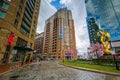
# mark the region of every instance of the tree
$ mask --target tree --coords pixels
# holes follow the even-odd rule
[[[98,58],[104,54],[104,48],[102,44],[98,43],[94,44],[90,44],[90,49],[89,47],[90,53],[94,53],[93,54],[95,53],[97,57]]]
[[[76,60],[76,54],[77,50],[73,48],[71,49],[67,49],[65,55],[68,57],[66,58],[70,58]]]

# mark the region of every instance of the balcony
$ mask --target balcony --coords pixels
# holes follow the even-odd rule
[[[26,8],[30,16],[31,16],[31,18],[33,13],[31,12],[29,7],[27,5]]]
[[[21,25],[20,32],[28,36],[29,34]]]
[[[30,21],[24,16],[23,20],[24,18],[24,20],[28,25],[29,27],[31,25]]]
[[[26,16],[29,20],[31,22],[32,17],[29,15],[27,11],[25,11],[25,14]]]
[[[30,27],[24,22],[22,20],[22,26],[28,31],[30,31]]]

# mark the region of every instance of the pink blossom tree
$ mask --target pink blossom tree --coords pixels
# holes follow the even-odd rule
[[[90,49],[89,47],[90,53],[96,53],[97,58],[98,58],[104,54],[104,48],[102,44],[98,43],[94,44],[90,44]]]
[[[66,50],[65,56],[66,54],[67,57],[71,57],[72,60],[72,56],[76,55],[77,50],[73,48],[71,49]],[[74,59],[76,58],[75,56]]]

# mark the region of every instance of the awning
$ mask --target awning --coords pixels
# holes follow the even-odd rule
[[[32,49],[27,47],[23,47],[15,46],[14,48],[15,50],[19,50],[30,51],[35,51]]]

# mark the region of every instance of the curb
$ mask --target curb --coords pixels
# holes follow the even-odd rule
[[[103,71],[92,69],[85,68],[72,66],[64,64],[58,63],[61,65],[72,68],[80,70],[88,71],[93,72],[104,74],[116,76],[120,76],[120,73],[110,72]]]

